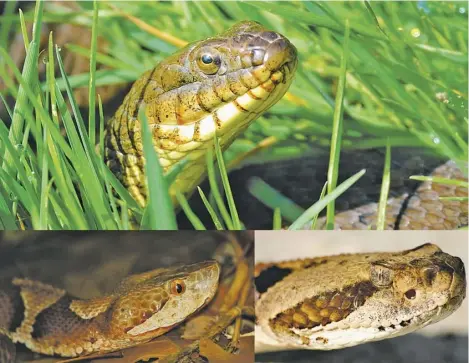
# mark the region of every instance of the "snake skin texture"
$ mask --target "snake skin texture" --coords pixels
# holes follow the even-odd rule
[[[403,335],[444,319],[458,309],[466,295],[466,281],[464,265],[461,259],[445,253],[436,245],[429,243],[401,252],[346,254],[289,261],[257,264],[255,272],[257,297],[256,306],[257,325],[256,340],[273,346],[322,350],[332,350]]]
[[[405,193],[397,197],[391,198],[387,200],[385,229],[391,230],[395,229],[404,230],[450,230],[460,228],[468,225],[468,200],[440,200],[441,197],[468,197],[468,189],[462,186],[448,185],[425,181],[412,193]],[[378,209],[378,203],[371,203],[335,215],[335,229],[355,230],[360,229],[376,229]],[[432,172],[431,176],[468,181],[454,162],[449,161],[438,167]],[[318,222],[318,228],[324,227],[326,222],[325,218],[320,218]]]
[[[65,291],[37,281],[15,278],[6,286],[0,288],[0,363],[14,362],[15,352],[13,343],[22,343],[33,351],[49,355],[57,355],[68,357],[115,351],[146,342],[169,331],[209,303],[217,291],[220,268],[216,261],[206,261],[194,264],[159,269],[128,277],[109,295],[87,300],[78,299],[68,295]]]
[[[110,168],[127,188],[140,205],[145,206],[147,195],[141,128],[141,124],[137,117],[140,111],[145,113],[153,138],[153,144],[165,172],[184,157],[188,162],[172,185],[170,191],[175,202],[175,189],[188,196],[204,177],[206,168],[205,154],[208,148],[212,148],[215,133],[223,150],[227,148],[241,132],[247,128],[252,121],[278,101],[286,92],[293,78],[297,63],[297,49],[282,35],[264,28],[256,22],[243,21],[218,36],[193,43],[167,58],[136,81],[115,115],[107,124],[105,140],[105,157]]]

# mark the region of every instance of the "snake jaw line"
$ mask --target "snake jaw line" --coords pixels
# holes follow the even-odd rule
[[[339,323],[335,323],[326,329],[320,329],[313,331],[309,331],[306,329],[298,329],[294,328],[290,331],[297,337],[297,344],[303,344],[305,348],[319,350],[330,350],[346,348],[360,344],[392,338],[408,334],[441,320],[453,312],[447,310],[442,314],[444,310],[443,306],[437,306],[436,308],[413,317],[408,320],[403,320],[397,323],[377,327],[373,326],[363,327],[345,327]]]

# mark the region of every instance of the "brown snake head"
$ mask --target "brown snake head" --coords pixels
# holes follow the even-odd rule
[[[33,351],[51,355],[72,356],[113,351],[126,348],[152,339],[163,334],[184,321],[211,301],[217,291],[220,268],[216,261],[205,261],[189,265],[158,269],[131,276],[122,281],[116,290],[111,294],[91,299],[75,299],[62,290],[40,282],[24,279],[13,278],[11,285],[0,291],[0,345],[5,346],[5,337],[24,344]]]
[[[291,83],[297,64],[297,51],[287,38],[278,33],[266,29],[256,22],[244,21],[217,36],[193,43],[172,55],[137,80],[114,117],[108,122],[106,137],[106,156],[107,164],[141,205],[145,204],[147,194],[143,168],[144,164],[140,122],[137,118],[139,110],[145,111],[153,136],[153,144],[165,171],[185,157],[189,162],[178,176],[170,191],[174,194],[174,188],[189,195],[205,175],[205,153],[211,146],[216,132],[222,149],[226,149],[243,130],[255,119],[274,104],[284,95]]]
[[[199,263],[166,269],[158,270],[156,275],[144,273],[135,277],[130,281],[124,281],[117,290],[119,298],[114,302],[110,316],[110,329],[117,336],[146,340],[163,333],[180,323],[211,301],[217,291],[220,268],[216,261],[206,261]]]
[[[312,349],[321,349],[325,350],[342,348],[366,342],[385,339],[405,334],[416,330],[445,318],[460,306],[466,294],[466,280],[463,262],[459,259],[443,252],[436,245],[426,244],[414,249],[397,253],[375,253],[331,256],[312,260],[310,266],[293,272],[265,292],[256,305],[256,311],[262,331],[277,343]]]

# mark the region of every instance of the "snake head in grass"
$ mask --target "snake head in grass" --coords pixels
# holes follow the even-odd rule
[[[218,36],[192,43],[164,60],[153,69],[145,73],[137,80],[114,116],[107,124],[105,157],[108,165],[127,188],[140,205],[145,205],[147,197],[147,186],[144,171],[144,162],[141,132],[142,125],[138,118],[139,112],[145,112],[153,138],[153,144],[165,172],[184,157],[188,161],[169,190],[174,200],[175,189],[186,195],[190,194],[203,178],[206,170],[205,156],[207,149],[212,147],[215,132],[222,148],[226,149],[251,122],[277,102],[286,92],[290,85],[297,65],[297,51],[287,38],[278,33],[266,29],[258,23],[244,20]]]
[[[217,261],[205,261],[189,265],[159,269],[131,276],[124,280],[113,293],[100,297],[86,300],[76,299],[68,295],[65,291],[40,282],[22,279],[14,279],[10,285],[0,289],[0,357],[15,357],[9,340],[22,343],[33,351],[49,355],[74,356],[115,351],[148,341],[165,333],[184,321],[209,303],[217,291],[220,269]]]
[[[303,265],[269,288],[260,298],[256,305],[256,313],[260,329],[255,336],[265,343],[279,346],[326,350],[348,347],[367,342],[390,338],[411,332],[443,319],[455,311],[461,304],[466,294],[466,280],[463,262],[458,258],[443,252],[436,245],[426,244],[413,249],[397,253],[377,253],[340,255],[313,259],[305,261],[292,261],[290,265]]]

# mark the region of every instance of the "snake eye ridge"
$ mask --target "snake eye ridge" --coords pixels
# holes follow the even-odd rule
[[[170,290],[173,295],[182,295],[185,291],[186,287],[184,281],[180,280],[172,280],[170,286]]]

